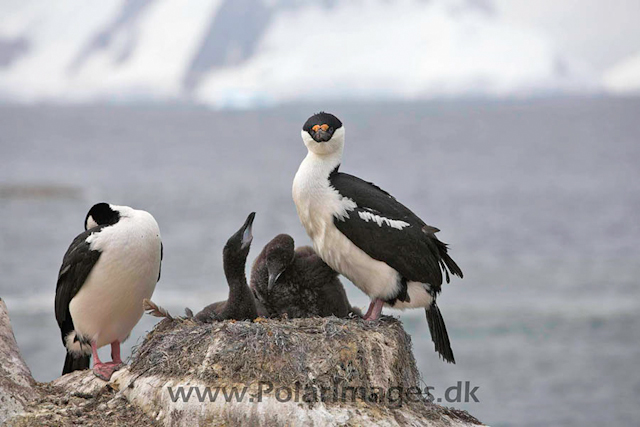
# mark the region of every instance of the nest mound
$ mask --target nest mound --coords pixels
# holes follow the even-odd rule
[[[133,374],[158,375],[168,378],[192,378],[206,384],[266,382],[277,384],[310,384],[329,387],[341,381],[356,387],[376,385],[382,387],[396,386],[409,387],[417,385],[419,378],[411,350],[411,341],[398,320],[390,317],[383,317],[379,322],[367,322],[358,318],[346,319],[330,317],[283,320],[243,321],[239,322],[229,321],[201,324],[189,319],[162,320],[138,349],[130,369]]]
[[[420,396],[409,401],[391,401],[391,390],[397,393],[420,389],[420,379],[411,348],[411,340],[397,319],[384,315],[380,320],[373,322],[364,321],[358,317],[343,319],[334,317],[290,319],[258,319],[254,321],[226,321],[202,324],[189,318],[165,319],[159,323],[137,350],[129,371],[136,382],[141,378],[148,383],[145,399],[152,395],[162,400],[154,390],[158,385],[206,388],[245,388],[249,390],[249,404],[225,405],[219,402],[206,402],[206,410],[202,409],[202,402],[172,402],[171,417],[185,421],[185,414],[191,414],[188,422],[233,424],[247,422],[257,425],[278,425],[291,419],[316,425],[353,424],[369,423],[395,425],[472,425],[480,423],[466,412],[434,405]],[[302,398],[284,402],[272,394],[256,404],[254,399],[263,385],[268,383],[271,391],[281,389],[301,391]]]

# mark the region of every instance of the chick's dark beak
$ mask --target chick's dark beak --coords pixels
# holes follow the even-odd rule
[[[243,227],[242,241],[241,245],[241,249],[246,249],[251,243],[253,238],[252,231],[252,226],[255,216],[255,212],[252,212],[247,218]]]
[[[268,284],[267,290],[270,292],[276,283],[278,279],[282,273],[282,271],[278,272],[269,273]]]

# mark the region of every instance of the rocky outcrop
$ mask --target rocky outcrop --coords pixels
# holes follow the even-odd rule
[[[9,317],[5,303],[0,298],[0,424],[15,415],[23,411],[28,403],[39,396],[36,386],[30,371],[21,356],[11,327]]]
[[[47,384],[35,384],[20,358],[27,374],[21,405],[11,412],[9,425],[112,425],[121,424],[183,426],[206,425],[314,425],[461,426],[480,424],[466,412],[430,404],[419,392],[419,376],[411,350],[410,339],[396,319],[384,316],[381,321],[371,323],[356,319],[321,318],[243,322],[226,321],[202,325],[190,319],[163,319],[137,350],[129,366],[117,372],[108,384],[86,371],[67,375]],[[3,370],[1,380],[11,382],[14,374]],[[11,331],[5,311],[6,323],[0,326]],[[19,358],[14,340],[13,349]],[[0,361],[5,367],[7,358]]]

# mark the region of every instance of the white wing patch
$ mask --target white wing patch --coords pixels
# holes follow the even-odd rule
[[[399,220],[395,220],[380,216],[371,212],[367,212],[359,211],[358,214],[360,218],[366,222],[371,221],[377,223],[378,226],[382,227],[383,224],[396,229],[401,230],[406,227],[410,226],[410,224],[404,221]]]
[[[345,221],[345,219],[350,218],[349,212],[357,208],[357,204],[351,199],[347,197],[343,197],[339,195],[338,191],[332,188],[332,189],[338,197],[339,201],[332,207],[334,211],[333,214],[335,217],[342,221]]]

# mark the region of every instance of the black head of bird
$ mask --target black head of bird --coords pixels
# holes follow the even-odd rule
[[[276,283],[278,279],[294,260],[295,254],[295,247],[293,238],[286,234],[280,234],[273,239],[267,244],[266,251],[266,263],[268,274],[268,285],[267,290],[270,292]]]
[[[223,262],[225,273],[236,273],[240,271],[244,272],[245,264],[253,237],[252,232],[252,226],[255,216],[255,212],[252,212],[247,218],[245,222],[241,228],[229,238],[223,250]]]
[[[303,131],[309,134],[316,142],[321,143],[329,141],[338,129],[342,128],[342,122],[337,117],[330,113],[320,112],[310,117],[305,123],[303,127]]]
[[[104,202],[96,204],[90,209],[85,218],[84,226],[86,230],[99,226],[116,224],[120,219],[120,212],[116,207]]]
[[[345,129],[342,123],[337,117],[330,113],[320,112],[310,117],[305,123],[301,132],[301,135],[306,147],[312,152],[319,155],[325,155],[337,152],[341,154],[345,138]]]

